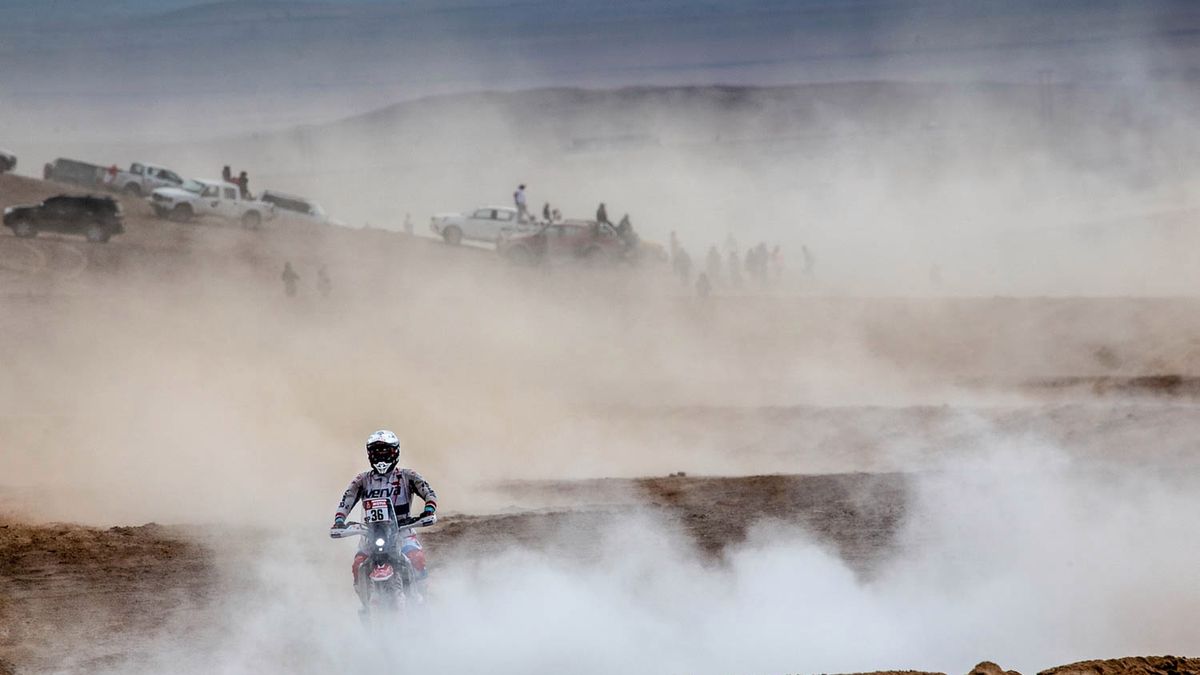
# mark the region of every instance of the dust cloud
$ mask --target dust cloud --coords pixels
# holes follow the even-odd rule
[[[896,666],[963,673],[984,655],[1024,672],[1085,657],[1172,651],[1188,646],[1200,601],[1191,586],[1178,584],[1200,560],[1192,511],[1197,506],[1193,481],[1140,470],[1116,475],[1078,466],[1053,447],[1029,439],[997,438],[916,478],[915,507],[899,539],[898,551],[869,581],[854,572],[828,547],[797,526],[764,520],[716,565],[701,560],[681,532],[649,513],[630,508],[609,514],[606,525],[589,532],[548,533],[548,538],[587,540],[585,558],[556,556],[512,545],[487,555],[442,562],[432,575],[430,600],[417,621],[396,626],[392,640],[374,641],[355,621],[353,596],[328,581],[334,570],[344,573],[352,547],[289,535],[263,536],[261,550],[236,561],[255,570],[249,587],[229,589],[213,612],[223,618],[180,641],[173,630],[137,647],[139,660],[121,662],[110,672],[240,672],[281,669],[290,672],[325,672],[334,667],[374,668],[398,661],[438,671],[543,672],[610,672],[615,669],[698,672],[867,671]],[[182,613],[177,619],[188,625],[198,617]]]

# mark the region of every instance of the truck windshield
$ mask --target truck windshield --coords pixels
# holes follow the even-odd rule
[[[204,190],[205,186],[197,181],[188,179],[181,184],[181,189],[197,194],[199,194]]]

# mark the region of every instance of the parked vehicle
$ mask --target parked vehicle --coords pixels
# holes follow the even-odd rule
[[[35,237],[40,231],[84,235],[89,241],[102,243],[107,241],[114,235],[124,232],[122,211],[119,203],[110,196],[77,196],[59,195],[48,199],[38,204],[7,207],[4,212],[3,222],[17,237]]]
[[[331,219],[320,205],[311,200],[273,190],[264,190],[258,198],[262,201],[274,205],[278,218],[298,220],[311,223],[326,225],[339,225],[343,224]]]
[[[17,159],[16,155],[8,151],[0,149],[0,174],[13,170],[17,164]]]
[[[252,229],[275,216],[274,205],[255,199],[242,199],[238,185],[218,180],[188,180],[178,187],[164,187],[155,189],[150,195],[150,203],[157,216],[184,223],[199,218],[213,218],[240,223],[244,226]]]
[[[637,250],[630,251],[630,246],[610,224],[581,220],[567,220],[563,222],[543,225],[538,231],[514,231],[505,234],[497,244],[497,250],[504,257],[518,264],[536,264],[553,260],[578,260],[594,263],[634,259]]]
[[[517,211],[514,207],[488,206],[475,209],[469,215],[462,213],[447,213],[434,215],[431,219],[430,227],[432,231],[442,237],[448,244],[457,245],[463,240],[496,243],[500,240],[501,233],[507,230],[523,230],[534,231],[541,226],[532,223],[517,224]]]
[[[161,187],[178,187],[185,181],[175,172],[158,166],[137,162],[133,162],[128,171],[118,171],[110,186],[112,189],[134,196],[140,196],[150,194],[155,189]]]
[[[44,165],[43,172],[43,179],[67,183],[71,183],[89,187],[98,186],[103,186],[106,171],[106,167],[64,158],[58,158],[53,161]]]

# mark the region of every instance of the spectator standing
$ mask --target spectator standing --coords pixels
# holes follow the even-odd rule
[[[729,233],[724,243],[724,247],[726,255],[738,253],[738,246],[736,240],[731,233]]]
[[[114,165],[109,166],[105,173],[105,183],[109,185],[115,184],[117,175],[119,171],[119,169],[116,164],[112,164]]]
[[[224,165],[222,172],[222,180],[227,183],[233,183],[232,173],[229,165]]]
[[[597,209],[596,214],[596,221],[599,223],[610,224],[605,204],[604,203],[600,203]]]
[[[717,247],[713,244],[708,252],[706,262],[706,270],[707,278],[711,284],[719,283],[721,275],[722,259]]]
[[[516,192],[514,192],[514,202],[518,212],[518,223],[524,223],[527,221],[527,216],[526,195],[525,191],[526,187],[524,184],[520,184]]]
[[[680,279],[685,286],[690,286],[692,262],[689,255],[685,249],[681,248],[677,252],[675,268]]]
[[[246,171],[242,171],[239,175],[237,182],[239,189],[240,195],[242,199],[250,199],[250,193],[248,189],[248,176]]]
[[[707,274],[703,272],[699,274],[699,275],[695,285],[696,295],[702,299],[706,299],[710,296],[712,289],[712,285]]]
[[[741,272],[741,261],[735,249],[728,254],[728,261],[730,284],[733,289],[741,289],[743,284],[743,278]]]
[[[765,243],[761,242],[755,248],[755,275],[760,285],[765,285],[767,281],[767,276],[769,260],[769,253]]]
[[[331,279],[328,273],[326,265],[322,264],[318,271],[317,290],[322,297],[327,298],[330,296],[332,289],[332,284]]]
[[[544,205],[542,212],[543,218],[544,221],[549,222],[551,221],[551,207],[547,201]]]
[[[815,259],[806,245],[802,245],[801,249],[801,253],[803,261],[803,272],[804,276],[810,279],[814,278]]]
[[[300,278],[291,265],[290,261],[286,261],[284,269],[281,278],[284,284],[286,297],[295,297],[297,293],[297,285]]]

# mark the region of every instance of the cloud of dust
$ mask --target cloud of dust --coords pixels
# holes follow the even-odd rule
[[[623,513],[599,530],[546,535],[588,542],[584,557],[547,555],[513,546],[490,555],[474,554],[443,561],[432,571],[432,598],[426,612],[375,640],[358,623],[346,573],[351,546],[320,541],[320,529],[263,541],[264,555],[248,565],[258,572],[247,586],[230,589],[213,612],[224,617],[219,625],[200,625],[179,641],[169,628],[156,642],[138,646],[140,660],[119,665],[114,672],[156,672],[168,663],[176,672],[325,671],[335,668],[370,669],[398,661],[431,671],[571,672],[851,672],[904,667],[963,673],[983,658],[1026,672],[1078,659],[1194,650],[1200,598],[1187,580],[1200,558],[1194,484],[1147,470],[1102,473],[1035,439],[998,437],[914,478],[914,503],[895,552],[865,581],[812,535],[786,524],[764,520],[718,564],[702,563],[678,531],[647,514]],[[204,624],[203,614],[176,616],[182,625]]]
[[[770,457],[750,461],[729,457],[718,442],[701,449],[686,433],[686,418],[656,440],[654,454],[638,446],[670,406],[757,404],[792,387],[785,375],[772,394],[752,386],[786,359],[796,366],[789,345],[772,345],[771,328],[753,328],[764,347],[743,352],[731,347],[748,334],[739,320],[666,295],[597,291],[620,280],[618,272],[572,278],[455,257],[401,260],[405,278],[390,276],[395,249],[360,242],[355,232],[317,251],[273,251],[268,259],[238,260],[237,245],[202,252],[203,266],[178,265],[165,285],[157,269],[100,279],[93,295],[8,300],[22,308],[13,330],[26,349],[4,358],[11,386],[0,390],[9,421],[0,430],[0,475],[11,496],[4,506],[41,518],[89,522],[186,522],[255,519],[245,511],[265,489],[286,489],[298,522],[324,521],[343,484],[364,466],[363,438],[376,427],[395,427],[405,442],[404,464],[419,468],[446,491],[450,508],[467,511],[483,499],[474,486],[512,479],[643,475],[679,469],[743,472],[773,466]],[[334,271],[336,302],[311,297],[281,304],[277,273],[288,254],[310,283],[319,256]],[[811,338],[833,345],[802,358],[855,361],[862,352],[833,337],[850,328],[834,326]],[[73,485],[73,500],[43,500],[44,491],[65,481]],[[811,370],[803,387],[818,392],[823,378],[835,379],[828,366]],[[436,285],[421,281],[436,268],[443,274]]]

